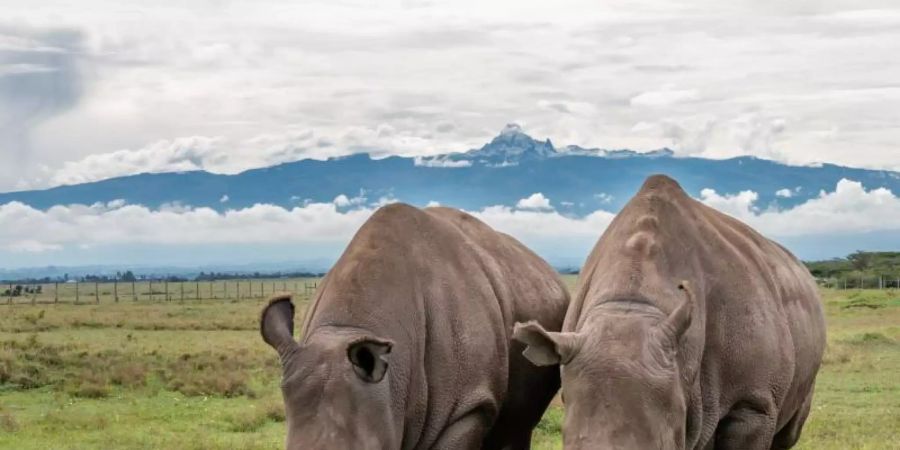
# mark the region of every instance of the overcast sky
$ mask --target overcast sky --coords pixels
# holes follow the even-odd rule
[[[324,1],[320,2],[30,1],[0,1],[0,191],[77,183],[140,172],[202,169],[226,173],[288,161],[367,151],[377,155],[424,155],[477,148],[513,121],[534,137],[565,145],[646,151],[670,146],[678,156],[728,157],[746,154],[796,164],[832,163],[900,171],[900,3],[895,0],[614,1]],[[378,204],[351,201],[351,191],[333,201],[288,209],[265,204],[223,213],[187,205],[155,210],[118,201],[103,205],[59,205],[43,212],[16,202],[0,206],[0,267],[55,264],[95,264],[255,262],[306,257],[333,259]],[[700,200],[743,220],[807,258],[839,256],[855,249],[896,249],[900,244],[900,193],[845,180],[788,211],[757,205],[759,193],[702,191]],[[472,213],[532,246],[545,257],[578,264],[616,212],[602,209],[580,218],[556,212],[561,200],[536,192],[514,204],[489,206]]]
[[[424,154],[480,147],[510,121],[520,123],[533,137],[592,147],[648,150],[669,146],[679,154],[724,157],[747,154],[801,164],[821,162],[900,170],[900,3],[893,0],[696,1],[510,2],[460,1],[187,2],[34,1],[0,1],[0,191],[78,182],[141,171],[196,169],[229,172],[307,157],[321,157],[365,150],[378,154]]]

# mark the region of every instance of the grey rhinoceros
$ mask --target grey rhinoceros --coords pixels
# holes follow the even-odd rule
[[[653,175],[619,213],[597,243],[584,266],[561,333],[551,332],[535,323],[516,326],[515,337],[528,344],[525,355],[538,365],[561,363],[563,400],[565,404],[564,443],[568,449],[718,449],[763,450],[793,447],[810,410],[814,383],[825,345],[825,325],[817,288],[809,272],[790,252],[744,224],[689,197],[673,179]]]
[[[511,339],[515,322],[536,320],[548,329],[560,330],[570,297],[553,268],[514,239],[498,232],[468,214],[444,207],[419,209],[401,203],[382,207],[362,226],[334,267],[329,271],[307,311],[299,343],[293,337],[293,306],[289,297],[274,298],[262,313],[261,332],[264,340],[277,350],[283,366],[282,388],[287,418],[287,447],[293,449],[416,449],[529,448],[531,433],[559,387],[559,368],[533,366],[522,355],[525,346]]]

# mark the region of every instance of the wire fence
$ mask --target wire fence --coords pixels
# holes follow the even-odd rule
[[[885,276],[879,277],[854,277],[832,278],[821,278],[817,280],[819,285],[827,288],[840,289],[895,289],[900,288],[900,277]]]
[[[262,300],[278,293],[290,293],[298,297],[311,298],[318,286],[319,278],[303,279],[256,279],[201,281],[177,281],[155,280],[95,282],[87,281],[80,281],[28,284],[10,282],[0,286],[0,304],[52,304],[56,303],[81,304],[93,304],[127,302],[183,302],[213,300]]]

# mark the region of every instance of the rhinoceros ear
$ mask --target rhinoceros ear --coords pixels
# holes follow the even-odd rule
[[[393,342],[373,337],[365,337],[352,342],[347,349],[347,356],[353,366],[354,371],[362,380],[372,383],[379,383],[384,377],[388,367],[388,361],[383,357],[391,352],[393,346]]]
[[[546,366],[558,364],[567,364],[577,353],[581,345],[581,337],[578,333],[547,332],[536,320],[525,323],[517,323],[514,328],[513,338],[527,345],[523,355],[536,366]]]
[[[287,363],[287,358],[291,355],[298,346],[293,337],[294,304],[292,304],[290,295],[281,295],[271,298],[268,304],[262,311],[260,325],[260,330],[263,340],[271,346],[278,352],[283,364]]]

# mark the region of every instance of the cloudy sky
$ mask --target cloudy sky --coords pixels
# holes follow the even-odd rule
[[[374,154],[422,155],[477,148],[510,122],[520,123],[529,134],[563,145],[644,150],[671,147],[677,154],[720,158],[746,154],[797,164],[827,162],[900,171],[900,4],[895,0],[776,0],[510,1],[305,1],[301,2],[141,1],[23,2],[0,0],[0,191],[70,184],[138,172],[197,169],[228,173],[293,160],[368,151]],[[52,252],[63,244],[5,235],[5,251]],[[709,193],[705,200],[741,214],[739,193]],[[52,212],[11,210],[6,205],[6,221]],[[124,208],[103,206],[105,213],[77,209],[54,214],[107,214]],[[143,211],[148,214],[178,214],[184,220],[203,220],[183,212]],[[71,240],[89,246],[88,230]],[[529,197],[523,203],[543,205],[544,197]]]
[[[507,122],[519,122],[532,135],[562,144],[647,150],[670,146],[680,154],[719,157],[749,154],[801,164],[825,161],[857,166],[900,169],[900,4],[893,0],[697,1],[662,0],[585,2],[493,1],[366,1],[240,2],[34,1],[24,8],[21,2],[0,0],[0,190],[85,181],[138,171],[201,168],[225,173],[282,161],[368,150],[379,154],[423,154],[469,149],[489,140]]]

